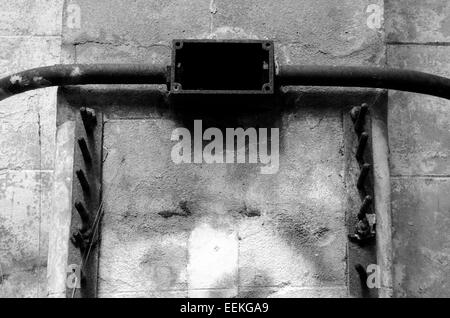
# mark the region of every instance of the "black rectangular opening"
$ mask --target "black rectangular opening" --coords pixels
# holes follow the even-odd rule
[[[227,40],[223,41],[211,40],[173,40],[173,47],[171,83],[170,88],[171,93],[189,93],[230,94],[267,94],[273,93],[273,71],[274,67],[273,50],[273,42],[269,41],[249,40]]]

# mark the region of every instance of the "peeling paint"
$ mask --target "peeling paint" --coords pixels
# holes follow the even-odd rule
[[[70,76],[75,77],[81,75],[82,73],[79,67],[77,66],[75,67],[74,67],[70,74]]]
[[[21,84],[22,82],[22,77],[19,75],[12,75],[10,78],[11,85],[12,84]]]

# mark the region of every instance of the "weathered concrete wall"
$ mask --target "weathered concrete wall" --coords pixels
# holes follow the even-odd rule
[[[63,62],[169,62],[169,42],[173,38],[235,37],[246,38],[272,38],[277,41],[278,63],[357,64],[384,64],[383,32],[367,27],[368,4],[383,6],[383,1],[199,1],[67,1],[62,11],[62,0],[22,1],[1,1],[0,24],[0,75],[36,66],[57,63],[59,59],[61,16],[63,23]],[[449,174],[448,167],[449,132],[448,102],[423,96],[391,92],[390,97],[389,119],[394,230],[396,296],[448,295],[448,254],[449,238],[447,232],[449,203],[447,199]],[[28,296],[45,295],[46,220],[51,203],[51,175],[53,170],[55,99],[54,89],[27,93],[0,103],[0,223],[2,227],[0,233],[1,296]],[[385,5],[388,48],[388,63],[392,66],[415,68],[449,76],[448,60],[449,18],[449,3],[443,0],[413,1],[387,1]],[[280,295],[294,290],[295,295],[329,295],[342,293],[342,273],[339,269],[331,280],[333,286],[322,289],[313,288],[314,280],[294,280],[294,285],[300,282],[309,287],[273,287]],[[160,122],[163,127],[174,127],[173,117],[162,116],[160,110],[142,105],[146,113],[138,127],[157,127],[154,122]],[[205,282],[200,282],[198,290],[185,287],[191,280],[187,261],[177,265],[186,267],[181,278],[182,295],[205,294]],[[218,295],[235,294],[237,285],[243,288],[250,285],[238,279],[236,284],[222,283]],[[283,270],[274,274],[273,268],[255,256],[261,268],[268,267],[277,282],[284,282],[283,271],[289,272],[289,266],[281,266]],[[297,98],[311,122],[319,121],[320,115],[304,104],[301,93]],[[124,284],[103,294],[149,295],[149,290],[129,294]],[[130,124],[129,119],[125,121],[111,121],[107,126],[110,131]],[[258,280],[252,288],[252,296],[260,288],[261,296],[270,293]],[[257,221],[239,217],[233,226],[250,226]],[[192,231],[193,247],[209,229],[200,226],[200,235]],[[216,238],[231,243],[236,232],[230,231],[231,235],[216,234]],[[170,284],[171,280],[161,283],[156,278],[142,288]],[[298,126],[301,122],[288,122],[289,131],[302,132]],[[342,232],[338,222],[329,227],[332,234]],[[191,242],[187,236],[174,242],[184,246]],[[123,152],[125,148],[119,140],[110,144]],[[208,176],[225,178],[219,168]],[[234,274],[236,256],[227,268]],[[113,245],[115,227],[111,225],[109,233]],[[275,236],[269,236],[280,246],[285,243]],[[196,197],[195,204],[206,204],[207,200]],[[230,244],[230,251],[240,251],[240,246]],[[120,105],[111,97],[110,103],[118,109]],[[265,209],[260,219],[270,214],[270,209]],[[303,243],[293,245],[303,251]],[[332,173],[333,178],[338,169],[336,164]],[[153,140],[156,134],[146,132]],[[337,128],[336,122],[326,124]],[[337,269],[343,262],[336,261]],[[302,259],[297,255],[290,260]],[[202,172],[194,172],[201,178]],[[136,240],[142,242],[142,234]],[[126,278],[132,281],[134,274]],[[265,233],[262,225],[258,230]]]
[[[48,236],[48,217],[51,209],[52,197],[51,193],[53,168],[56,99],[55,88],[42,91],[34,91],[0,102],[0,297],[46,297],[46,271]],[[16,1],[0,0],[0,76],[30,68],[60,63],[62,0],[24,0]]]
[[[80,23],[64,23],[63,38],[67,52],[75,47],[74,57],[79,61],[111,61],[150,62],[167,61],[170,54],[169,45],[174,38],[209,38],[222,37],[275,39],[277,46],[279,63],[285,63],[377,64],[384,63],[384,37],[382,29],[369,28],[372,11],[366,12],[369,5],[378,5],[382,19],[384,1],[378,0],[315,1],[311,0],[256,1],[204,0],[192,2],[171,0],[165,1],[138,1],[128,2],[120,0],[109,1],[105,0],[99,1],[80,0],[78,1],[66,1],[66,9],[69,5],[71,10],[65,10],[66,17],[70,22],[77,11],[73,9],[73,4],[79,7]]]
[[[197,115],[165,109],[163,96],[140,97],[140,91],[117,94],[82,90],[83,103],[106,110],[104,192],[105,206],[100,263],[100,296],[194,297],[205,296],[284,296],[289,297],[312,296],[348,296],[347,263],[346,213],[352,213],[348,195],[356,191],[346,188],[343,114],[351,106],[374,98],[339,93],[310,95],[292,90],[286,101],[288,108],[283,112],[263,111],[257,116],[247,114]],[[384,35],[382,30],[368,27],[368,4],[376,4],[383,11],[383,1],[209,1],[66,1],[65,19],[72,21],[63,25],[63,54],[68,61],[85,62],[117,62],[168,63],[172,38],[267,38],[276,40],[277,63],[378,65],[384,63]],[[204,126],[228,127],[249,126],[279,127],[281,135],[281,166],[277,175],[259,175],[259,167],[252,165],[174,165],[170,159],[170,133],[176,127],[192,125],[193,119],[204,119]],[[188,216],[178,215],[165,218],[159,214],[168,211],[184,214],[181,204],[192,213]],[[78,11],[81,23],[72,23]],[[253,218],[245,215],[250,210],[255,212]],[[72,96],[74,107],[79,102]]]
[[[389,96],[389,130],[391,155],[392,201],[395,296],[424,297],[437,296],[450,297],[450,236],[448,228],[450,220],[449,180],[450,172],[450,101],[410,93],[391,92]],[[450,77],[450,71],[450,5],[448,1],[442,0],[414,1],[398,1],[390,0],[385,2],[386,14],[386,34],[389,45],[387,59],[390,66],[420,70]]]
[[[331,295],[345,295],[345,232],[343,207],[344,189],[342,179],[342,127],[340,109],[322,110],[324,117],[315,119],[311,116],[316,112],[312,109],[303,109],[282,119],[281,156],[280,171],[274,175],[261,175],[258,166],[250,164],[176,165],[170,161],[170,152],[174,143],[170,141],[171,131],[179,125],[171,119],[109,121],[105,127],[105,150],[104,182],[105,208],[100,265],[100,296],[119,296],[130,291],[149,292],[148,296],[165,295],[172,290],[183,296],[238,296],[255,295],[255,287],[261,293],[271,294],[289,289],[292,295],[305,293],[304,287],[324,286],[330,288]],[[240,118],[238,127],[246,123],[252,126],[273,117],[273,112],[259,115],[259,121],[252,121],[253,115]],[[173,211],[182,215],[162,216],[164,211]],[[208,118],[203,118],[205,126]]]
[[[294,63],[307,62],[341,64],[353,63],[362,64],[383,63],[383,46],[379,45],[380,33],[364,27],[367,3],[355,5],[357,10],[349,10],[350,3],[335,5],[325,2],[311,6],[307,1],[299,2],[287,1],[276,6],[268,2],[259,4],[203,1],[192,4],[169,3],[133,4],[130,10],[121,10],[123,2],[109,4],[69,1],[68,4],[80,4],[80,29],[75,21],[68,22],[77,11],[73,7],[64,11],[65,60],[92,61],[168,61],[168,43],[172,37],[266,37],[278,39],[278,60],[282,63]],[[441,224],[445,224],[445,183],[447,179],[448,126],[445,109],[447,102],[437,99],[401,93],[391,93],[390,107],[391,165],[393,176],[393,204],[396,227],[395,235],[398,252],[396,259],[396,276],[398,295],[429,295],[431,288],[421,281],[427,272],[438,272],[433,268],[445,268],[447,236],[431,241],[427,237]],[[30,93],[2,102],[1,174],[2,178],[2,226],[6,229],[2,233],[2,295],[36,295],[45,272],[40,265],[45,265],[46,235],[46,212],[50,203],[51,174],[53,167],[54,111],[54,90]],[[448,4],[444,1],[417,1],[413,2],[387,1],[387,35],[389,44],[389,63],[394,66],[416,68],[447,75],[448,53],[445,46],[419,46],[415,44],[444,43],[448,40]],[[35,66],[56,63],[59,58],[59,33],[61,13],[61,1],[4,1],[0,25],[2,41],[2,74]],[[411,210],[417,212],[434,210],[436,223],[431,223],[420,214],[408,221],[403,214]],[[437,197],[422,195],[430,185],[438,193]],[[426,282],[440,281],[442,275],[435,275]],[[409,258],[417,258],[417,266],[411,267]],[[130,11],[135,13],[135,19],[126,19]],[[417,202],[416,208],[408,206],[410,201]],[[424,249],[434,252],[428,257]],[[438,122],[431,126],[426,122]],[[116,19],[122,14],[124,19]]]

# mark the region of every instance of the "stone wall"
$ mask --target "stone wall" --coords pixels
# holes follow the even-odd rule
[[[450,183],[450,101],[416,94],[389,92],[389,131],[391,156],[393,237],[394,255],[394,284],[395,295],[399,297],[407,296],[411,297],[450,296],[450,237],[448,228],[450,224],[450,201],[449,197]],[[406,0],[400,1],[386,0],[385,5],[387,48],[387,59],[389,66],[413,69],[450,77],[450,2],[443,0],[412,1]]]
[[[47,281],[46,272],[48,237],[48,219],[52,201],[51,191],[54,162],[54,138],[56,122],[56,88],[44,90],[34,91],[10,98],[0,102],[0,297],[45,297]],[[0,5],[0,76],[34,67],[56,64],[60,62],[61,34],[62,0],[21,0],[17,1],[1,0]]]
[[[266,200],[266,186],[274,182],[255,177],[247,168],[237,171],[222,167],[196,167],[179,173],[191,188],[197,189],[189,200],[199,214],[194,220],[158,219],[152,209],[176,209],[183,196],[165,200],[166,206],[145,195],[153,185],[144,182],[135,202],[129,206],[108,204],[111,219],[105,219],[105,244],[112,249],[103,255],[103,296],[269,296],[347,296],[348,275],[345,259],[351,252],[345,245],[345,215],[351,208],[341,187],[346,184],[341,175],[344,162],[339,149],[344,144],[346,107],[359,100],[321,92],[316,97],[296,91],[289,94],[290,112],[279,115],[277,125],[283,130],[286,146],[301,135],[302,141],[286,148],[284,163],[300,172],[291,176],[283,166],[279,172],[287,177],[276,182],[278,194],[286,195],[285,207],[277,212]],[[0,76],[29,68],[62,62],[94,63],[99,62],[168,63],[172,38],[267,38],[275,40],[278,64],[384,65],[422,70],[449,76],[450,5],[445,0],[411,0],[315,1],[311,0],[255,1],[204,0],[198,1],[154,0],[150,1],[24,0],[12,1],[0,0]],[[450,202],[448,198],[450,174],[448,160],[450,146],[448,101],[409,93],[389,92],[389,130],[394,252],[395,296],[418,296],[449,295],[448,269],[450,241],[448,233]],[[26,93],[0,102],[0,297],[46,296],[46,267],[48,243],[48,220],[52,205],[52,176],[55,163],[56,88]],[[124,111],[125,98],[102,96],[102,107],[114,108],[104,129],[109,133],[104,143],[112,151],[104,166],[113,173],[122,155],[133,156],[129,148],[134,141],[113,137],[123,130],[145,145],[147,140],[154,140],[163,150],[171,145],[156,138],[179,124],[174,113],[147,106],[146,102],[161,103],[160,97],[134,98],[134,108]],[[106,175],[105,194],[113,199],[127,192],[128,183],[161,178],[154,168],[167,173],[165,187],[173,184],[172,167],[153,164],[159,156],[144,146],[148,159],[136,158],[147,169],[143,175],[120,175],[122,191],[112,188]],[[128,212],[146,220],[157,230],[169,225],[177,234],[163,233],[161,237],[151,236],[148,229],[136,233],[119,222]],[[385,12],[386,45],[383,28],[377,28],[376,6]],[[135,273],[125,266],[127,248],[140,257],[133,258]],[[231,200],[224,200],[216,185],[202,189],[202,183],[209,184],[216,182],[223,186]],[[223,259],[228,260],[203,278],[197,269],[213,267]],[[244,208],[258,208],[260,216],[249,218],[241,215]],[[135,234],[130,244],[117,235]],[[327,135],[333,142],[321,143],[319,135]],[[260,253],[266,246],[270,257],[262,257]],[[178,275],[172,275],[172,264],[177,269]],[[188,186],[176,193],[188,193]],[[156,259],[159,266],[148,268]],[[139,280],[139,289],[131,288]],[[140,275],[151,278],[143,282]]]

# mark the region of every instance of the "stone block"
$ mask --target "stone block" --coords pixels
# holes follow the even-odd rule
[[[49,170],[53,168],[56,121],[56,88],[49,88],[21,94],[0,102],[0,169],[38,169]],[[0,45],[0,76],[5,76],[12,73],[36,67],[59,63],[60,40],[52,37],[37,37],[33,38],[3,38]]]
[[[387,41],[392,42],[421,43],[427,43],[450,42],[450,3],[445,0],[385,0],[385,13],[386,19],[385,26]]]
[[[394,258],[393,262],[394,276],[394,291],[396,297],[450,297],[450,238],[448,231],[450,224],[448,213],[450,209],[450,180],[446,178],[393,178],[392,183],[392,213]]]
[[[404,92],[389,91],[389,103],[388,124],[389,134],[391,175],[450,175],[450,168],[448,164],[450,156],[450,113],[448,109],[450,101],[435,97]],[[450,76],[450,48],[443,46],[396,46],[390,45],[388,49],[388,55],[389,65],[393,67],[412,69],[431,73],[443,76]]]
[[[105,154],[104,177],[105,218],[102,228],[102,250],[100,263],[101,289],[103,293],[115,293],[129,290],[130,286],[150,290],[185,288],[194,296],[214,290],[237,291],[237,286],[319,286],[333,284],[345,281],[345,236],[343,170],[341,109],[333,107],[323,109],[327,114],[321,117],[318,110],[305,106],[281,116],[280,149],[280,171],[272,175],[262,175],[256,164],[174,164],[169,156],[173,144],[170,140],[172,130],[182,123],[170,119],[110,120],[105,125]],[[167,271],[156,275],[141,270],[146,263],[155,266],[159,264]],[[139,260],[149,255],[147,263]],[[263,272],[268,276],[260,279]]]
[[[45,267],[47,262],[48,240],[48,220],[51,207],[51,187],[52,173],[43,171],[2,171],[0,175],[0,233],[0,264],[4,282],[0,291],[0,295],[7,297],[44,297],[46,293],[46,274]]]
[[[6,274],[4,274],[0,279],[0,298],[42,298],[46,297],[46,266],[36,267],[26,271],[18,271]]]
[[[210,29],[210,21],[209,0],[193,1],[188,2],[175,0],[161,1],[154,0],[150,1],[140,0],[131,2],[122,0],[103,0],[94,2],[87,0],[79,0],[73,3],[65,2],[65,14],[63,22],[63,39],[64,43],[80,44],[87,43],[110,44],[126,44],[148,46],[148,48],[157,43],[168,43],[175,38],[194,38],[203,33],[208,33]]]
[[[348,297],[347,289],[345,286],[327,287],[289,287],[272,288],[241,288],[239,297],[246,298],[344,298]]]
[[[2,261],[3,271],[9,272],[23,269],[28,269],[41,263],[45,264],[47,259],[47,248],[48,242],[47,227],[51,204],[51,187],[52,173],[43,171],[3,171],[0,175],[0,217],[2,221],[0,225],[2,229],[1,244]]]
[[[369,5],[376,5],[382,20],[383,6],[383,1],[315,1],[311,0],[303,1],[288,0],[276,1],[269,1],[219,0],[214,2],[213,27],[212,37],[224,38],[233,37],[265,39],[273,39],[277,45],[277,58],[280,63],[287,64],[303,63],[310,64],[320,64],[324,62],[328,64],[350,63],[355,64],[376,64],[382,57],[384,34],[381,28],[370,28],[367,22],[371,15]]]
[[[18,0],[14,1],[0,0],[0,6],[2,9],[0,13],[0,36],[28,36],[32,35],[45,36],[61,35],[61,27],[63,0]]]

